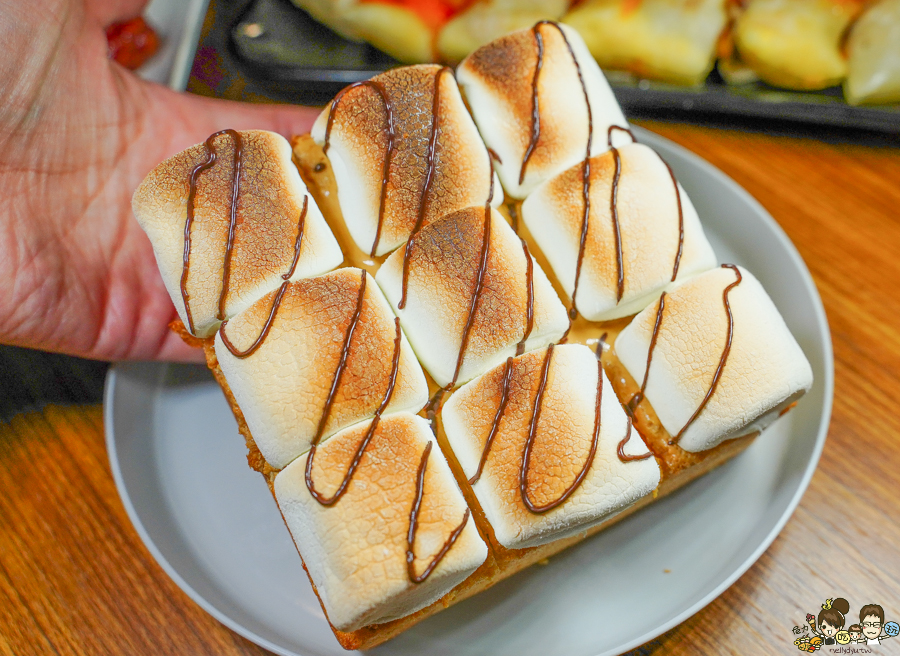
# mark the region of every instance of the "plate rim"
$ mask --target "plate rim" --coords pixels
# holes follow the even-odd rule
[[[643,139],[659,142],[738,195],[755,210],[786,248],[787,255],[801,273],[800,282],[812,301],[816,323],[824,328],[823,352],[824,358],[823,403],[819,426],[812,451],[796,490],[779,519],[753,552],[712,590],[669,620],[647,631],[637,638],[621,646],[598,652],[596,656],[608,656],[625,653],[650,641],[669,631],[697,613],[721,595],[752,567],[771,545],[794,513],[807,489],[821,457],[831,420],[834,392],[834,358],[830,327],[821,297],[810,272],[798,250],[782,227],[752,195],[723,171],[695,153],[663,136],[638,126],[631,126],[632,130]],[[119,463],[114,426],[114,405],[118,370],[124,363],[117,363],[110,367],[105,380],[103,400],[104,431],[110,465],[117,490],[127,514],[142,541],[156,561],[175,584],[206,612],[231,630],[262,647],[282,656],[304,656],[299,652],[289,650],[252,631],[217,608],[191,586],[161,552],[145,527],[130,497]]]

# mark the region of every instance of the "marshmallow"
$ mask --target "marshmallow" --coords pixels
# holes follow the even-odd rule
[[[410,250],[406,306],[401,308],[404,249],[397,250],[384,263],[375,276],[398,315],[420,362],[440,386],[446,386],[453,380],[480,268],[486,214],[483,207],[472,207],[444,217],[421,230],[414,238]],[[522,243],[499,213],[491,209],[490,243],[482,288],[459,374],[455,382],[464,382],[500,363],[513,353],[526,332],[528,299],[527,262]],[[532,258],[533,276],[533,326],[525,345],[527,351],[560,339],[568,325],[566,311],[539,265]]]
[[[547,355],[546,348],[512,359],[507,401],[480,476],[472,487],[497,539],[505,548],[516,549],[543,544],[584,530],[618,512],[654,490],[660,480],[660,469],[654,457],[624,462],[617,456],[618,445],[629,432],[629,422],[607,378],[603,373],[599,434],[596,451],[579,486],[559,505],[541,514],[527,508],[520,490],[520,474]],[[528,495],[531,503],[538,508],[561,498],[587,464],[594,436],[600,366],[589,347],[574,344],[554,346],[549,364],[528,470]],[[442,411],[443,426],[448,442],[468,479],[475,476],[503,396],[502,391],[507,364],[503,364],[462,387],[445,404]],[[625,456],[642,456],[650,453],[635,430],[630,430],[630,438],[623,448]]]
[[[300,457],[275,477],[274,494],[331,624],[339,630],[348,631],[402,617],[431,604],[467,578],[484,562],[488,554],[463,496],[426,420],[407,413],[386,416],[380,421],[343,495],[331,506],[322,505],[311,496],[304,477],[309,454]],[[333,495],[341,484],[369,427],[369,421],[341,431],[317,447],[312,470],[313,485],[320,494]],[[421,577],[462,524],[463,529],[430,574],[420,583],[412,582],[407,567],[408,529],[418,486],[417,482],[422,456],[430,444],[414,541],[413,576]]]
[[[358,306],[362,270],[345,268],[319,277],[295,282],[285,288],[267,334],[263,333],[278,292],[272,292],[226,323],[216,335],[214,344],[218,363],[262,455],[271,466],[279,470],[308,449],[315,436],[341,359],[345,339]],[[358,321],[353,333],[347,358],[321,438],[374,415],[385,395],[391,378],[396,330],[393,313],[373,279],[368,276]],[[426,378],[403,334],[395,386],[386,412],[417,411],[429,400]],[[236,357],[223,341],[223,333],[235,350],[246,352],[262,334],[261,346],[245,358]]]
[[[627,129],[627,123],[605,78],[578,33],[568,26],[544,23],[537,26],[543,43],[542,65],[537,84],[539,135],[526,167],[523,182],[518,181],[533,134],[534,78],[538,60],[537,38],[531,29],[515,32],[490,43],[470,54],[458,67],[457,76],[484,141],[499,156],[497,171],[506,193],[513,198],[525,198],[541,182],[585,159],[590,124],[592,129],[591,156],[607,150],[609,128],[614,124]],[[631,140],[623,131],[613,131],[613,145],[623,145]],[[567,40],[575,56],[586,88],[591,110],[590,121],[584,91]]]
[[[620,173],[616,189],[616,208],[622,252],[622,298],[618,301],[619,279],[618,249],[611,205],[611,196],[616,169],[615,154],[611,151],[590,159],[590,211],[582,266],[577,289],[577,309],[590,321],[605,321],[634,314],[649,305],[670,283],[678,259],[677,278],[681,279],[717,266],[716,257],[705,236],[695,209],[683,188],[679,184],[677,195],[673,176],[661,158],[649,147],[639,144],[628,144],[618,149]],[[580,163],[539,186],[522,205],[522,218],[544,254],[566,293],[572,299],[584,217],[583,172]],[[679,257],[679,196],[683,218],[684,239]]]
[[[197,337],[208,337],[219,326],[219,301],[226,277],[226,256],[230,224],[235,220],[223,319],[243,311],[264,294],[278,287],[292,268],[301,216],[303,225],[300,252],[290,279],[297,280],[325,272],[339,266],[344,259],[340,248],[292,162],[290,144],[280,135],[263,131],[240,131],[241,153],[236,212],[232,215],[235,140],[231,134],[219,133],[211,137],[216,159],[210,168],[197,172],[193,220],[190,227],[190,251],[187,268],[184,261],[185,239],[191,173],[208,159],[210,151],[204,144],[196,145],[164,161],[149,173],[133,195],[133,213],[151,241],[162,278],[184,325]],[[185,268],[190,317],[182,294],[181,281]]]
[[[665,295],[664,305],[644,395],[665,428],[681,448],[691,452],[705,451],[724,441],[764,429],[784,409],[809,390],[813,382],[811,366],[772,301],[755,277],[740,266],[740,283],[728,290],[727,299],[734,319],[730,350],[727,345],[729,323],[723,293],[738,280],[738,274],[729,264],[696,276]],[[644,309],[617,337],[614,348],[618,358],[639,385],[647,368],[648,354],[660,303],[656,302]],[[717,384],[705,405],[704,401],[711,388],[724,353],[726,355]]]
[[[434,65],[422,65],[394,69],[346,89],[320,114],[311,132],[313,139],[324,147],[329,119],[334,114],[326,152],[333,167],[342,214],[351,236],[361,250],[369,254],[377,239],[376,255],[387,253],[406,241],[417,222],[423,202],[423,225],[445,214],[472,205],[482,205],[489,196],[491,183],[489,155],[463,102],[451,71]],[[386,155],[391,158],[387,185],[382,182]],[[434,112],[435,79],[440,81],[437,116]],[[385,193],[380,233],[378,229],[383,188]],[[433,124],[437,128],[435,146],[431,147]],[[389,149],[391,121],[394,135],[393,147]],[[502,201],[502,194],[494,194],[494,205]],[[385,97],[390,104],[391,112],[386,111]],[[430,176],[427,195],[424,189]],[[429,152],[434,155],[429,166]]]

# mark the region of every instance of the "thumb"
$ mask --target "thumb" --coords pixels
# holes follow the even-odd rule
[[[301,106],[281,104],[256,104],[209,98],[188,93],[179,93],[154,83],[144,82],[147,88],[150,110],[146,115],[150,121],[159,122],[157,129],[149,129],[149,133],[168,133],[170,137],[167,144],[168,150],[164,157],[170,156],[206,139],[211,133],[228,128],[239,130],[257,129],[273,131],[287,138],[309,132],[321,109]]]

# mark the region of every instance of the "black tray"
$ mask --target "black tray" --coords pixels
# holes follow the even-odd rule
[[[368,44],[347,41],[286,0],[212,0],[188,88],[194,92],[249,100],[262,99],[322,105],[347,84],[368,78],[399,63]],[[628,117],[671,118],[731,123],[735,121],[792,123],[822,137],[815,128],[826,126],[878,132],[884,135],[900,135],[900,106],[855,107],[844,102],[840,86],[818,92],[794,92],[777,89],[760,82],[741,85],[727,85],[715,70],[701,87],[688,88],[635,78],[627,74],[608,72],[611,87]]]

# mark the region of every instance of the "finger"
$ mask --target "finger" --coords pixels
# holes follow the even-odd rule
[[[225,128],[240,130],[253,129],[268,130],[278,133],[287,138],[309,132],[321,109],[302,106],[271,104],[252,104],[226,100],[208,98],[191,94],[177,93],[159,85],[145,83],[151,87],[151,96],[158,108],[150,116],[158,116],[162,120],[177,121],[178,129],[171,134],[179,140],[173,153],[203,141],[212,133]]]

